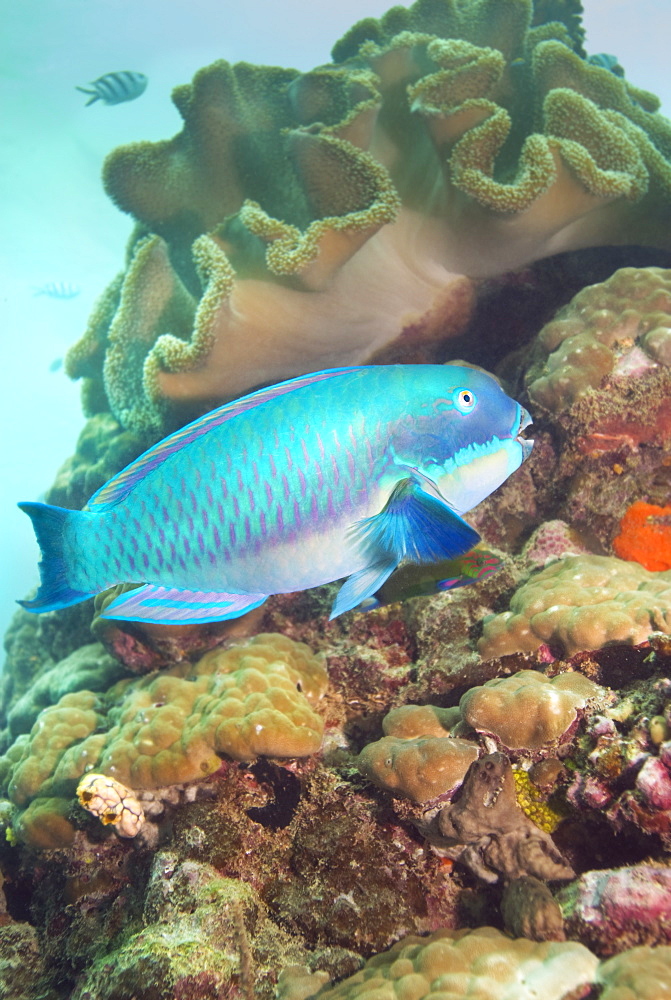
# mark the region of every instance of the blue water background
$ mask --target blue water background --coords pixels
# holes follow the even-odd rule
[[[4,632],[15,609],[14,599],[25,596],[37,582],[38,551],[28,519],[15,508],[17,500],[36,499],[50,486],[59,467],[72,452],[83,423],[79,385],[51,367],[81,335],[95,300],[123,265],[124,248],[133,223],[105,197],[100,180],[101,163],[109,150],[122,143],[169,138],[181,128],[179,116],[169,100],[172,87],[190,80],[195,70],[218,58],[308,69],[328,60],[331,46],[353,22],[367,16],[378,16],[392,4],[385,0],[151,0],[0,0],[0,88],[2,107],[0,118],[0,375],[0,559],[0,635]],[[587,51],[616,53],[630,81],[657,94],[671,118],[671,72],[669,68],[671,0],[586,0]],[[86,109],[86,96],[75,90],[109,71],[135,69],[149,75],[149,89],[136,101],[109,108],[97,103]],[[61,280],[81,287],[81,294],[67,302],[33,294],[35,288]]]

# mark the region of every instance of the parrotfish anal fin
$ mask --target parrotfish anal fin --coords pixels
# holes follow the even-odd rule
[[[298,377],[276,385],[259,390],[207,413],[156,444],[146,451],[92,495],[84,509],[99,511],[112,507],[125,498],[139,481],[171,455],[203,435],[238,415],[271,400],[306,386],[332,378],[345,373],[362,370],[360,366],[322,371]]]
[[[120,595],[105,608],[101,618],[160,624],[202,624],[236,618],[262,604],[269,595],[253,594],[243,595],[219,592],[197,592],[150,585],[146,585]]]
[[[473,547],[480,539],[478,533],[460,517],[442,500],[426,492],[415,479],[407,478],[397,483],[383,510],[377,515],[357,522],[351,530],[362,551],[370,559],[367,567],[348,578],[339,592],[333,606],[331,618],[355,607],[367,598],[372,597],[401,562],[430,563],[459,556]]]
[[[376,593],[395,569],[397,564],[395,558],[390,558],[385,561],[378,562],[354,574],[347,579],[340,589],[333,604],[330,616],[330,620],[349,610],[351,610]]]

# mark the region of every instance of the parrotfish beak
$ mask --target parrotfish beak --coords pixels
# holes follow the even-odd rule
[[[516,439],[522,448],[523,458],[523,463],[529,456],[533,447],[534,441],[521,436],[523,431],[533,423],[532,417],[524,407],[519,406],[520,414],[519,426],[517,430]]]

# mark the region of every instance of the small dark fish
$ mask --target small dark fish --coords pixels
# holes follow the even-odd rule
[[[99,99],[106,105],[114,105],[133,100],[142,95],[148,85],[148,78],[144,73],[124,70],[106,74],[91,83],[88,88],[78,86],[74,88],[91,96],[86,105],[87,107]]]
[[[60,300],[69,300],[79,295],[81,290],[78,286],[67,282],[51,282],[34,289],[33,296],[44,296]]]
[[[587,62],[591,65],[606,69],[619,77],[624,77],[625,72],[622,66],[620,65],[617,57],[611,54],[605,53],[599,53],[588,56]]]
[[[431,595],[436,593],[455,589],[484,580],[500,569],[503,561],[486,548],[477,547],[458,557],[430,564],[407,564],[400,567],[373,596],[366,599],[357,610],[367,611],[414,597]]]
[[[63,363],[63,360],[60,356],[51,362],[48,368],[49,372],[55,372],[59,371],[62,367]]]

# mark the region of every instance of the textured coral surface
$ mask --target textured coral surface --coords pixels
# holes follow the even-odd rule
[[[334,48],[331,62],[310,72],[217,61],[172,95],[183,124],[173,140],[137,143],[110,153],[103,176],[112,199],[136,221],[123,271],[109,284],[66,364],[83,382],[87,423],[45,498],[75,509],[163,432],[246,389],[331,364],[462,360],[491,368],[534,417],[532,457],[469,516],[498,570],[458,589],[434,594],[436,566],[395,578],[376,609],[328,618],[336,585],[276,596],[235,622],[169,628],[101,619],[114,593],[42,616],[18,610],[5,639],[7,657],[0,683],[0,996],[12,1000],[293,1000],[338,995],[383,1000],[658,1000],[671,997],[670,900],[671,794],[671,577],[664,556],[671,475],[670,263],[671,128],[653,96],[633,86],[604,55],[587,59],[578,0],[422,0],[354,26]]]
[[[622,642],[636,643],[644,641],[653,630],[668,631],[671,627],[671,575],[667,573],[650,573],[637,564],[601,556],[571,556],[555,562],[533,576],[517,590],[510,602],[510,610],[486,620],[479,649],[484,657],[501,656],[516,652],[537,650],[544,643],[569,655],[587,649],[597,649],[609,643]]]
[[[125,271],[110,287],[93,316],[86,335],[67,357],[69,374],[88,379],[85,396],[92,410],[105,398],[123,426],[149,435],[254,386],[320,368],[384,357],[421,360],[437,356],[445,339],[463,330],[472,306],[472,278],[499,274],[538,258],[576,247],[636,242],[668,247],[671,130],[654,97],[584,57],[577,20],[525,0],[454,2],[450,0],[421,0],[407,9],[395,8],[377,22],[367,18],[334,47],[332,63],[302,74],[290,69],[214,62],[172,94],[184,128],[169,141],[136,143],[116,150],[106,160],[103,180],[112,199],[139,222]]]

